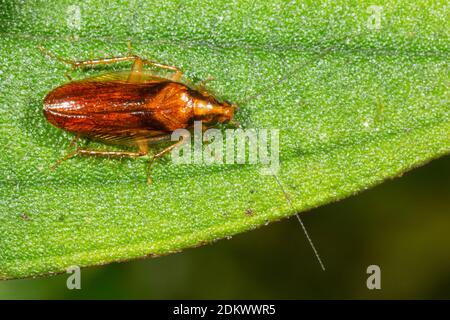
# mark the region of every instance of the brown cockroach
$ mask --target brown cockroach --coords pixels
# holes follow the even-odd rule
[[[146,156],[149,152],[149,144],[170,141],[171,133],[177,129],[190,129],[195,121],[201,121],[204,128],[232,121],[237,106],[226,101],[221,101],[205,89],[204,85],[194,86],[181,81],[183,74],[179,68],[147,60],[135,55],[79,61],[69,60],[52,55],[43,48],[38,48],[49,56],[72,66],[72,69],[128,61],[133,61],[132,70],[112,72],[74,81],[66,74],[71,81],[54,89],[45,97],[43,111],[47,120],[56,127],[75,134],[74,143],[79,137],[122,146],[134,147],[137,151],[110,151],[87,149],[78,147],[63,158],[57,161],[53,168],[63,161],[78,155],[134,158]],[[184,142],[183,138],[157,153],[150,159],[149,168],[154,161]],[[168,70],[174,73],[168,78],[158,76],[143,66],[151,66]]]

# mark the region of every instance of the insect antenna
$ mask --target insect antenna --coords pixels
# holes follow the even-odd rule
[[[254,100],[268,93],[276,87],[285,82],[289,80],[291,76],[298,72],[299,70],[308,66],[314,63],[326,55],[334,49],[334,47],[329,47],[321,51],[318,55],[316,59],[312,59],[305,62],[295,68],[284,76],[281,80],[274,84],[272,83],[269,84],[260,89],[257,93],[245,98],[245,99],[238,102],[237,101],[237,105],[244,105],[249,102]],[[313,241],[304,223],[298,213],[295,215],[308,242],[322,270],[325,271],[325,266]],[[290,196],[285,189],[282,181],[278,175],[271,169],[271,174],[275,180],[276,183],[279,187],[289,207],[293,210],[296,209]],[[342,38],[349,38],[347,36]]]
[[[243,105],[251,101],[271,92],[274,88],[283,83],[287,81],[290,77],[296,73],[301,69],[306,67],[314,63],[322,58],[334,50],[341,44],[345,41],[346,42],[350,39],[362,34],[362,32],[358,32],[349,35],[345,35],[337,39],[327,39],[321,42],[322,44],[332,42],[334,43],[334,45],[330,45],[324,48],[319,45],[321,44],[316,45],[312,51],[317,53],[316,59],[311,59],[299,65],[286,74],[283,78],[276,83],[272,83],[268,84],[262,88],[256,93],[250,96],[246,97],[243,100],[235,102],[239,105]]]
[[[240,101],[237,101],[236,104],[241,106],[264,95],[269,93],[273,90],[278,86],[284,83],[289,80],[291,76],[298,72],[301,69],[311,65],[323,57],[330,52],[333,48],[329,48],[324,52],[320,53],[316,58],[317,59],[312,59],[301,64],[285,75],[282,79],[275,83],[271,83],[258,90],[258,92]]]

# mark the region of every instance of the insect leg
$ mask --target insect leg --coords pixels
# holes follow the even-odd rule
[[[149,161],[147,168],[147,183],[150,184],[152,183],[151,173],[151,169],[154,162],[158,159],[172,150],[176,147],[185,143],[188,138],[189,137],[183,135],[179,141],[173,144],[154,155]]]
[[[139,150],[138,152],[118,151],[109,151],[101,150],[85,149],[77,147],[76,150],[69,153],[61,159],[58,160],[54,165],[50,167],[52,171],[60,164],[65,161],[78,155],[89,156],[112,157],[117,157],[121,158],[122,157],[135,158],[144,156],[148,154],[148,146],[147,142],[143,142],[138,144]]]
[[[77,156],[78,155],[96,156],[109,157],[128,157],[132,158],[144,156],[148,153],[145,152],[141,152],[141,151],[137,152],[117,151],[105,151],[101,150],[85,149],[79,149],[75,151]]]
[[[208,90],[207,92],[206,85],[207,83],[215,80],[215,78],[210,76],[209,77],[203,80],[199,83],[196,85],[196,89],[201,92],[205,94],[209,95]]]
[[[69,148],[70,147],[76,146],[78,141],[80,137],[78,134],[74,136],[74,137],[69,144]]]
[[[129,56],[133,55],[132,42],[133,41],[129,40],[127,41],[128,53]]]
[[[143,65],[150,65],[164,69],[170,70],[175,72],[171,79],[174,81],[179,81],[183,75],[180,69],[174,66],[171,66],[140,58],[139,56],[135,55],[131,55],[120,57],[100,58],[96,59],[84,60],[79,61],[75,60],[66,59],[55,55],[47,50],[43,46],[38,46],[39,50],[44,54],[54,59],[70,65],[71,65],[73,69],[105,64],[109,64],[127,61],[134,61],[132,72],[142,72],[143,68]],[[66,76],[71,79],[69,75],[66,72]]]
[[[50,167],[50,168],[52,171],[62,162],[75,156],[76,155],[76,151],[72,151],[62,158],[57,161],[55,161],[57,162]],[[70,148],[77,145],[77,143],[80,137],[79,135],[75,135],[69,144],[69,148]]]
[[[55,60],[57,60],[64,63],[72,65],[74,68],[75,64],[75,61],[63,58],[56,55],[55,55],[43,47],[39,45],[38,44],[38,49],[45,55]]]
[[[131,61],[142,60],[138,56],[132,55],[120,57],[100,58],[97,59],[83,60],[80,61],[67,59],[57,56],[47,50],[43,46],[38,46],[39,50],[44,54],[54,59],[70,65],[72,66],[72,69],[81,68],[89,66],[94,66],[98,65],[109,64],[127,61]],[[67,71],[65,75],[69,80],[73,80],[72,79]]]
[[[126,157],[133,158],[140,157],[144,156],[148,154],[148,144],[146,141],[142,141],[138,143],[139,150],[137,152],[119,151],[105,151],[101,150],[83,149],[78,148],[77,150],[77,154],[82,155],[92,156],[111,157]]]
[[[51,166],[50,165],[50,170],[54,171],[58,165],[59,166],[63,161],[65,161],[71,158],[76,156],[78,154],[78,150],[76,150],[69,153],[65,156],[62,158],[58,160]]]
[[[140,59],[138,56],[134,55],[125,56],[121,57],[115,57],[103,58],[84,60],[79,60],[81,61],[67,59],[57,56],[47,50],[43,46],[38,46],[39,50],[48,56],[54,59],[70,65],[74,68],[80,68],[88,66],[92,66],[106,64],[119,63],[117,62],[130,61]]]
[[[158,63],[148,60],[137,57],[133,64],[132,69],[129,76],[127,81],[130,82],[136,82],[138,83],[142,81],[142,77],[144,68],[143,69],[144,65],[148,65],[161,68],[164,69],[170,70],[176,72],[169,78],[174,81],[179,81],[181,78],[183,74],[182,74],[181,70],[174,66],[171,66]]]
[[[144,59],[141,59],[142,64],[145,65],[149,65],[157,67],[164,69],[170,70],[176,72],[172,75],[171,80],[175,81],[179,81],[183,75],[182,71],[177,67],[158,63],[156,62]]]

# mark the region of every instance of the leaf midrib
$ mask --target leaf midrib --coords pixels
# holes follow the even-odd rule
[[[450,126],[450,121],[432,121],[424,126],[418,126],[413,129],[407,128],[409,129],[402,128],[381,134],[377,133],[376,134],[368,132],[367,134],[361,135],[363,136],[372,138],[358,140],[358,142],[346,144],[341,140],[332,140],[327,143],[328,148],[318,145],[317,151],[316,153],[311,151],[302,153],[300,156],[292,156],[286,159],[280,158],[280,162],[289,163],[302,157],[317,156],[329,153],[333,151],[337,152],[352,147],[360,147],[374,142],[377,140],[389,140],[396,137],[412,135],[420,131],[446,124]],[[53,187],[60,186],[65,186],[69,185],[74,186],[95,186],[97,182],[99,186],[103,185],[104,183],[98,179],[92,180],[81,180],[86,183],[80,183],[80,180],[71,180],[66,177],[62,180],[57,177],[49,179],[40,179],[31,183],[27,180],[6,180],[0,181],[0,186],[5,187],[15,187],[19,182],[21,187],[30,188],[37,186],[48,186],[49,182]],[[118,185],[128,185],[132,183],[140,184],[134,179],[116,179],[118,180],[110,179],[107,181]],[[227,166],[227,171],[242,171],[242,166]],[[211,175],[218,174],[222,174],[221,166],[218,166],[216,171],[210,172]],[[243,170],[252,170],[250,166],[249,166]],[[164,179],[164,183],[170,181],[170,179]],[[188,174],[192,176],[192,171]],[[446,151],[450,152],[450,148]],[[128,161],[133,161],[132,159]],[[445,152],[442,155],[447,153]]]

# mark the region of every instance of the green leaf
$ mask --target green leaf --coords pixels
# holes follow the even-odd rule
[[[125,1],[111,5],[98,0],[92,0],[76,6],[70,1],[1,3],[0,81],[0,160],[1,170],[0,205],[0,278],[9,279],[63,272],[71,265],[87,266],[169,253],[215,241],[359,192],[449,152],[449,25],[447,0],[424,3],[405,1],[378,1],[375,9],[370,1],[337,1],[329,2],[276,0],[268,2],[215,0],[211,1]],[[240,104],[239,120],[243,128],[280,129],[280,169],[276,176],[261,174],[261,165],[175,165],[168,157],[154,165],[152,186],[145,183],[144,159],[122,160],[83,158],[70,159],[53,172],[48,168],[67,151],[70,135],[50,126],[42,116],[42,98],[53,88],[65,82],[66,66],[43,57],[36,47],[40,44],[61,57],[83,59],[127,54],[127,39],[132,39],[134,53],[165,63],[179,66],[190,79],[199,80],[212,76],[217,80],[207,85],[220,97]],[[112,68],[121,69],[130,67],[124,64]]]

